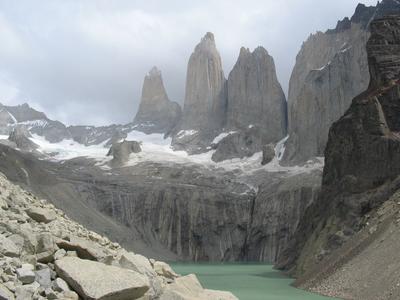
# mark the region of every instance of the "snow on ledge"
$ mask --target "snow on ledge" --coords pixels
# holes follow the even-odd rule
[[[237,132],[238,131],[232,131],[228,132],[224,132],[215,137],[213,141],[212,140],[212,144],[217,144],[226,137]]]

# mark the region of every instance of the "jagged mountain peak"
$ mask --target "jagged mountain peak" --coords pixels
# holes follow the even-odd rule
[[[202,36],[200,43],[195,47],[195,51],[194,52],[210,53],[211,55],[215,55],[215,53],[218,53],[216,46],[214,35],[213,33],[209,32],[207,32],[203,38]]]
[[[147,77],[156,77],[161,76],[161,71],[156,67],[158,66],[153,66],[152,68],[147,75]]]
[[[254,56],[255,57],[262,57],[269,56],[269,54],[267,50],[262,46],[257,46],[252,52],[249,48],[243,47],[241,47],[239,55],[239,60],[244,57]]]

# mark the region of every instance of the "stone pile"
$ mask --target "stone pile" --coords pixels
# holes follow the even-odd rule
[[[153,260],[126,250],[117,243],[113,243],[109,239],[87,229],[67,217],[63,212],[44,200],[39,199],[30,193],[11,183],[0,173],[0,299],[10,300],[43,299],[105,299],[109,300],[152,299],[236,299],[233,294],[203,289],[195,276],[191,275],[182,277],[175,273],[169,265],[163,262]]]

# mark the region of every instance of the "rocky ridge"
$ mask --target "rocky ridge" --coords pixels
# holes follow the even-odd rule
[[[102,299],[216,299],[236,299],[233,294],[203,289],[194,275],[180,277],[165,263],[149,259],[121,248],[119,244],[110,242],[107,238],[89,230],[68,218],[63,212],[47,202],[36,197],[9,182],[4,176],[0,174],[0,263],[1,267],[0,284],[0,294],[3,299]]]

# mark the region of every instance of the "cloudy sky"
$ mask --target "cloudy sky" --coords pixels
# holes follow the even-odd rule
[[[47,113],[49,117],[60,120],[68,124],[92,124],[125,123],[133,118],[139,103],[143,78],[154,64],[162,70],[164,80],[170,99],[183,102],[186,65],[193,48],[207,31],[213,32],[221,55],[226,77],[234,64],[241,46],[252,48],[263,45],[275,59],[279,80],[286,91],[296,55],[303,41],[313,32],[334,27],[337,21],[345,16],[351,16],[358,2],[374,6],[377,0],[208,0],[196,1],[174,0],[112,0],[0,0],[0,103],[11,105],[27,102],[32,106]]]

